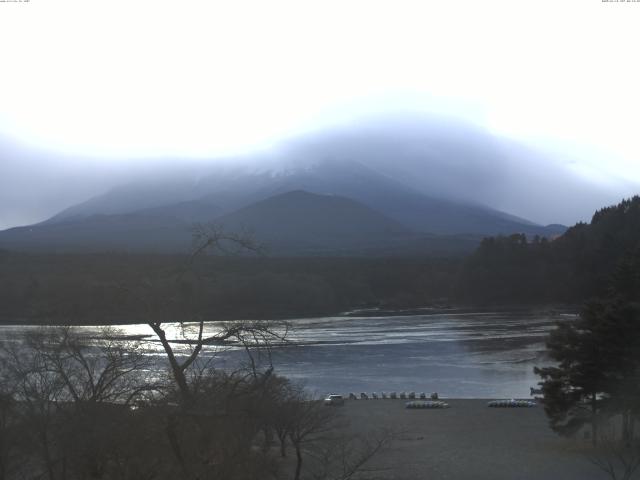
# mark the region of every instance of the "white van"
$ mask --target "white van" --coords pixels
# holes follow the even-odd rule
[[[343,395],[335,395],[331,394],[333,395],[328,395],[324,400],[324,404],[327,406],[339,406],[344,405],[344,400],[342,396]]]

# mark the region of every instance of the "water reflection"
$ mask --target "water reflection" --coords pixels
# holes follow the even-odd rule
[[[574,317],[570,314],[529,312],[455,312],[406,316],[364,317],[332,317],[292,320],[288,337],[294,345],[274,349],[272,359],[276,372],[305,383],[307,388],[318,393],[334,392],[413,391],[438,392],[443,396],[465,398],[528,397],[530,386],[535,386],[538,380],[533,373],[533,366],[548,364],[544,346],[544,338],[557,321]],[[117,327],[124,340],[142,342],[158,360],[157,369],[164,368],[162,348],[150,328],[144,324]],[[219,368],[236,368],[245,354],[239,347],[217,347],[205,350],[204,356],[215,356]],[[166,324],[167,338],[182,340],[194,335],[190,325]],[[0,334],[5,341],[18,338],[20,334],[38,328],[30,326],[1,326]],[[223,322],[207,323],[205,335],[214,335],[222,330]],[[101,327],[78,327],[82,332],[91,337],[99,337]],[[191,347],[187,343],[175,343],[176,353],[187,355]]]

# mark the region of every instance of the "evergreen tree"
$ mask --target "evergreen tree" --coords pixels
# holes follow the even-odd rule
[[[550,334],[547,344],[551,358],[557,362],[557,366],[534,369],[541,376],[545,410],[553,430],[564,435],[571,435],[587,424],[591,424],[593,443],[597,441],[597,425],[604,416],[618,414],[623,416],[623,435],[627,440],[632,435],[635,417],[640,413],[640,305],[616,299],[590,302],[575,321],[562,323]]]
[[[534,368],[535,373],[541,376],[545,412],[549,418],[551,429],[562,435],[572,435],[586,424],[590,424],[592,428],[592,438],[595,443],[597,436],[597,419],[602,407],[606,385],[606,358],[601,350],[602,346],[594,329],[595,325],[589,321],[592,317],[584,314],[574,322],[560,324],[551,333],[547,342],[550,357],[559,363],[556,367]]]

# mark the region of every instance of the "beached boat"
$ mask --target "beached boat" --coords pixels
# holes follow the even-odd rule
[[[488,407],[497,408],[530,408],[536,406],[536,402],[528,400],[503,399],[501,400],[495,400],[488,402]]]
[[[440,401],[410,401],[405,403],[405,407],[408,409],[436,409],[449,408],[448,402]]]

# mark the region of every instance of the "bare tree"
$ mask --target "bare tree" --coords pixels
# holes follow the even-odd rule
[[[313,473],[313,479],[318,480],[348,480],[365,473],[369,474],[376,469],[366,468],[369,463],[381,450],[385,448],[396,435],[393,431],[383,430],[378,432],[372,432],[365,436],[359,435],[345,435],[339,433],[323,444],[313,453],[317,461],[318,466],[317,471]]]
[[[140,393],[148,390],[150,386],[141,375],[150,362],[140,346],[120,341],[111,329],[103,330],[103,337],[89,338],[68,327],[42,328],[27,335],[19,341],[5,344],[0,355],[2,359],[3,384],[9,386],[10,399],[19,406],[11,411],[13,421],[19,424],[18,429],[24,437],[28,468],[36,470],[39,463],[45,476],[52,480],[89,476],[102,479],[117,452],[120,457],[134,454],[119,448],[133,433],[128,429],[130,413],[127,405]]]
[[[193,385],[190,381],[190,370],[203,371],[197,364],[203,350],[209,347],[218,348],[232,344],[238,345],[245,349],[251,369],[257,376],[256,356],[263,352],[270,353],[270,344],[274,341],[284,341],[287,333],[286,322],[270,322],[262,320],[225,322],[218,324],[214,332],[208,332],[206,321],[202,313],[203,300],[208,296],[203,287],[202,274],[198,265],[198,259],[210,252],[225,255],[235,255],[243,253],[261,254],[262,248],[248,232],[235,233],[226,231],[220,226],[213,224],[208,225],[196,224],[193,228],[193,242],[192,251],[181,268],[174,272],[173,279],[168,284],[160,285],[147,278],[136,290],[122,286],[120,288],[135,296],[144,307],[146,317],[146,322],[153,331],[163,348],[183,406],[187,406],[193,402]],[[169,337],[167,324],[179,324],[182,335],[181,339]],[[177,355],[173,345],[178,342],[191,348],[187,355]]]
[[[30,350],[39,352],[42,356],[48,371],[60,378],[64,385],[67,399],[79,406],[89,403],[107,402],[128,404],[135,399],[136,395],[153,387],[147,380],[140,377],[141,373],[151,365],[145,349],[137,342],[125,341],[119,338],[115,329],[108,327],[102,328],[96,338],[91,338],[81,335],[70,327],[59,327],[42,331],[27,337],[26,347]]]
[[[12,395],[5,387],[7,387],[3,381],[0,385],[0,480],[6,480],[10,478],[18,462],[16,458],[17,454],[17,445],[18,435],[16,417],[16,405]]]
[[[276,430],[281,441],[281,432],[285,431],[296,453],[294,480],[300,480],[303,476],[303,465],[307,477],[317,480],[348,480],[366,472],[367,465],[382,449],[386,447],[395,435],[390,431],[369,432],[365,435],[348,433],[348,422],[340,414],[338,409],[326,406],[321,402],[306,395],[302,389],[297,389],[289,387],[283,391],[287,396],[275,416]],[[284,443],[281,443],[281,456],[284,448]]]
[[[287,440],[292,429],[293,429],[296,417],[297,409],[292,409],[291,406],[296,405],[301,396],[301,392],[300,388],[293,385],[283,378],[270,400],[268,417],[269,419],[269,426],[273,431],[278,439],[279,443],[279,451],[282,458],[286,457],[287,447]]]
[[[224,255],[233,255],[244,252],[261,253],[261,248],[248,233],[228,233],[216,225],[195,225],[192,252],[181,269],[175,272],[172,282],[159,286],[149,279],[134,293],[145,307],[147,323],[163,348],[177,395],[177,409],[167,404],[165,433],[172,452],[186,478],[195,478],[215,472],[218,476],[231,478],[233,469],[237,467],[239,457],[247,455],[258,428],[266,422],[257,417],[256,398],[262,397],[272,371],[270,353],[272,343],[284,341],[287,333],[286,323],[260,320],[224,322],[207,324],[203,311],[207,293],[204,288],[202,265],[197,260],[211,251]],[[217,371],[212,361],[220,351],[229,348],[240,348],[245,351],[248,369],[230,373]],[[237,405],[244,405],[245,414],[238,414]],[[188,347],[186,354],[184,348],[176,349],[176,345]],[[236,426],[226,425],[233,420]],[[247,467],[249,463],[239,464]]]
[[[640,467],[640,441],[636,438],[629,438],[628,433],[624,431],[626,419],[622,418],[622,425],[623,431],[620,439],[616,434],[614,422],[610,418],[607,425],[601,425],[599,433],[598,446],[594,446],[587,454],[587,458],[590,462],[608,475],[613,480],[629,480]]]
[[[319,440],[335,428],[335,410],[326,407],[319,401],[300,397],[289,404],[289,411],[291,418],[288,435],[295,450],[296,456],[296,465],[294,479],[299,480],[301,473],[303,462],[303,452]]]
[[[31,458],[31,467],[35,469],[42,468],[42,476],[52,480],[65,477],[60,464],[62,459],[59,450],[60,443],[55,434],[58,430],[57,403],[66,399],[65,394],[64,381],[58,376],[52,373],[47,362],[46,355],[41,351],[34,350],[25,346],[26,342],[3,344],[2,361],[2,371],[7,382],[11,387],[12,398],[21,406],[16,411],[20,417],[20,422],[29,437],[29,443],[34,444],[35,458]],[[39,460],[39,465],[34,465],[35,459]]]
[[[230,343],[234,343],[245,349],[253,375],[257,376],[256,354],[251,350],[256,349],[258,354],[262,351],[270,352],[271,342],[284,340],[287,330],[282,322],[254,321],[241,321],[225,322],[217,332],[209,335],[204,335],[205,325],[205,319],[199,319],[196,323],[197,334],[189,340],[191,348],[190,353],[183,359],[178,358],[172,345],[172,341],[168,337],[162,322],[149,322],[149,325],[157,336],[166,354],[172,374],[183,401],[187,405],[193,401],[193,393],[192,385],[189,381],[188,369],[197,366],[196,362],[203,349],[208,346],[220,346]]]

